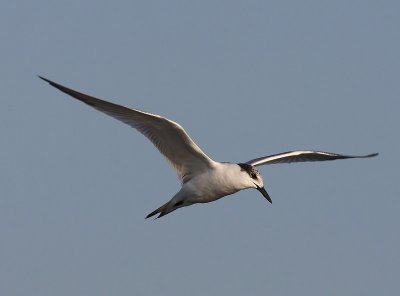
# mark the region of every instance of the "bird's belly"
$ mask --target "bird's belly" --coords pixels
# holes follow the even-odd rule
[[[219,199],[225,196],[235,193],[240,190],[231,184],[226,180],[218,178],[211,176],[201,176],[198,178],[196,178],[185,184],[191,197],[187,197],[192,200],[196,203],[205,203],[214,201]]]

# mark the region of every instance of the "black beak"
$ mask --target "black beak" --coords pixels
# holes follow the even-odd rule
[[[268,194],[264,187],[261,187],[257,186],[257,190],[272,204],[272,200]]]

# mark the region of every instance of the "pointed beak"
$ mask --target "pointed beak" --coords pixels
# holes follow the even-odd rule
[[[264,187],[261,187],[257,186],[257,190],[272,204],[272,200],[268,194]]]

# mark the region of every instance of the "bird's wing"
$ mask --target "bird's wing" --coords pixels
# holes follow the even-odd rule
[[[195,175],[213,166],[214,161],[207,156],[196,144],[179,124],[166,118],[153,114],[115,104],[81,93],[39,76],[42,79],[61,91],[87,104],[96,109],[125,123],[136,129],[149,139],[167,159],[177,173],[183,183],[187,182]]]
[[[280,163],[305,162],[312,161],[324,161],[340,159],[361,158],[367,158],[376,156],[379,153],[375,153],[367,155],[359,156],[355,156],[343,155],[334,153],[318,151],[302,150],[297,151],[292,151],[271,155],[254,159],[246,162],[248,164],[255,166]]]

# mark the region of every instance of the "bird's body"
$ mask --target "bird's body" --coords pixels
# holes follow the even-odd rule
[[[208,171],[197,175],[185,183],[182,184],[182,188],[180,190],[171,200],[161,207],[147,216],[150,217],[158,212],[162,213],[162,216],[178,208],[187,206],[198,203],[206,203],[214,201],[226,196],[237,192],[243,189],[249,188],[252,184],[247,183],[247,173],[241,169],[239,165],[232,163],[223,163],[215,162],[215,166]]]
[[[200,202],[204,203],[214,201],[220,198],[237,192],[243,189],[251,187],[253,185],[248,181],[247,172],[242,170],[238,164],[232,163],[220,163],[216,162],[214,167],[210,170],[195,177],[186,183],[183,184],[182,189],[193,194],[195,197],[196,202]]]
[[[182,188],[166,203],[148,215],[147,218],[158,214],[157,219],[181,207],[185,207],[197,203],[206,203],[211,202],[244,189],[255,188],[272,204],[272,201],[265,189],[262,177],[255,167],[260,165],[309,161],[319,161],[354,158],[364,158],[376,156],[377,153],[361,156],[351,156],[319,151],[305,150],[291,151],[258,158],[242,163],[230,163],[214,161],[205,154],[189,136],[183,128],[177,123],[161,116],[111,103],[76,91],[39,76],[39,77],[58,89],[104,113],[113,117],[135,128],[149,139],[167,159],[175,170],[182,183]]]
[[[214,167],[210,170],[195,177],[191,180],[183,185],[182,189],[186,188],[195,195],[198,202],[208,202],[216,200],[224,196],[232,194],[238,191],[249,187],[251,185],[247,182],[247,178],[242,178],[246,174],[237,164],[231,163],[220,163],[216,162]]]

